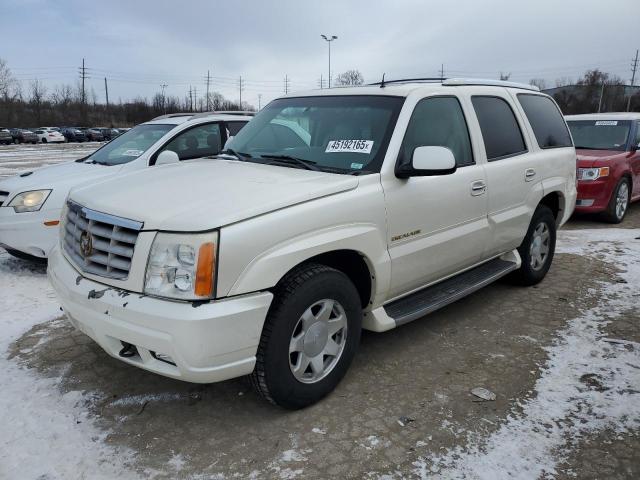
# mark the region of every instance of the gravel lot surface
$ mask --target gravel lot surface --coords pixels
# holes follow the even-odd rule
[[[590,218],[575,219],[559,234],[558,253],[546,280],[534,288],[516,288],[500,282],[429,316],[392,331],[379,334],[365,332],[353,366],[335,392],[316,406],[291,413],[261,402],[243,378],[206,386],[173,381],[129,366],[109,357],[87,337],[73,329],[62,315],[42,268],[10,257],[0,249],[0,395],[0,478],[54,479],[73,478],[144,478],[217,479],[240,478],[357,478],[380,479],[418,478],[521,479],[640,479],[640,293],[640,205],[634,205],[623,225],[613,227]],[[38,146],[73,158],[91,145]],[[483,401],[469,392],[479,386],[496,393],[495,401]],[[38,151],[39,158],[24,156],[26,163],[49,162],[49,154]],[[0,148],[0,168],[15,161],[2,154],[14,147]]]

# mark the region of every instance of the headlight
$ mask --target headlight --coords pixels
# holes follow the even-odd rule
[[[37,190],[33,191],[29,191],[21,193],[15,196],[9,204],[8,206],[13,208],[16,213],[30,212],[39,211],[49,196],[52,190]]]
[[[610,171],[609,167],[600,167],[596,168],[578,168],[578,180],[595,180],[599,178],[608,176]]]
[[[144,292],[149,295],[186,300],[197,300],[210,299],[214,297],[216,250],[218,239],[218,232],[211,232],[202,234],[180,234],[158,233],[153,242],[146,269]]]

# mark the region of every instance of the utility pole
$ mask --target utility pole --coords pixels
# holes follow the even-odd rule
[[[210,82],[210,72],[208,69],[207,73],[206,82],[206,99],[207,111],[209,111],[211,110],[210,105],[210,96],[209,92]]]
[[[441,64],[440,75],[440,79],[443,80],[444,80],[444,64]]]
[[[82,90],[81,94],[82,104],[84,105],[86,100],[85,87],[85,81],[88,77],[86,73],[85,60],[83,57],[82,61],[82,65],[79,70],[80,76],[82,83]]]
[[[328,61],[328,88],[331,88],[331,42],[332,42],[338,38],[337,36],[333,35],[329,37],[323,34],[321,36],[328,44],[328,54],[329,52]]]
[[[193,102],[195,111],[199,110],[198,109],[197,100],[197,87],[193,87],[193,92],[194,98]]]
[[[635,77],[638,66],[639,58],[638,59],[639,52],[637,49],[636,52],[635,58],[632,64],[632,74],[631,85],[626,111],[630,111],[630,106],[631,98],[633,94],[633,89],[635,81]]]
[[[165,115],[166,113],[166,107],[165,90],[168,85],[163,83],[163,84],[160,85],[161,89],[162,101],[162,107]]]
[[[284,84],[284,93],[287,94],[288,94],[289,90],[289,83],[290,81],[287,75],[285,73]]]
[[[603,96],[605,86],[604,79],[602,82],[600,97],[598,107],[598,113],[600,113],[602,104]]]
[[[262,110],[261,109],[261,102],[262,94],[258,94],[258,102],[259,106],[258,107],[258,111]]]
[[[239,109],[242,110],[242,99],[243,83],[242,76],[240,76],[239,79]]]
[[[190,85],[188,94],[189,96],[189,110],[190,112],[193,111],[193,95],[192,88]]]
[[[318,84],[320,89],[323,89],[324,87],[324,82],[323,75],[321,74]]]
[[[106,101],[106,105],[108,111],[109,103],[108,86],[106,77],[104,77],[105,93]]]

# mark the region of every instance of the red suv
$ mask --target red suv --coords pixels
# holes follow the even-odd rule
[[[640,200],[640,113],[607,113],[566,116],[566,120],[571,131],[577,153],[578,163],[577,167],[578,193],[575,211],[587,213],[602,213],[605,220],[614,223],[619,223],[623,220],[630,202]]]

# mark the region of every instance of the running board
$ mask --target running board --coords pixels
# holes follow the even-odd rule
[[[519,268],[519,261],[509,261],[497,258],[472,269],[457,275],[439,283],[423,289],[385,305],[384,309],[387,315],[393,319],[398,326],[422,317],[472,293]]]

